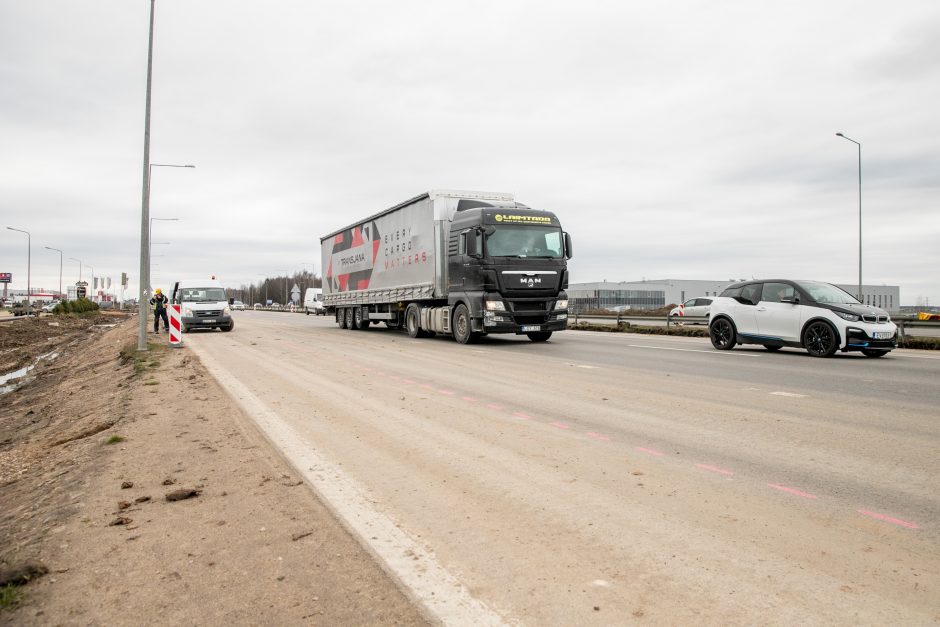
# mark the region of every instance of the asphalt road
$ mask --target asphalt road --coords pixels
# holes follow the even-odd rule
[[[234,333],[187,333],[185,341],[334,509],[421,601],[446,622],[515,622],[525,624],[699,623],[712,624],[926,624],[940,622],[940,480],[940,353],[897,351],[877,361],[855,354],[817,360],[798,350],[769,353],[760,347],[715,352],[706,339],[580,332],[562,332],[543,345],[499,335],[468,347],[443,338],[416,340],[378,326],[366,331],[341,330],[324,317],[239,311]]]

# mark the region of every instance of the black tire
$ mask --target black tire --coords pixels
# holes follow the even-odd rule
[[[709,335],[714,348],[721,350],[731,350],[736,344],[736,330],[733,323],[727,318],[721,317],[711,322],[709,326]]]
[[[351,329],[352,319],[352,312],[350,308],[344,308],[342,311],[343,318],[342,325],[341,325],[343,329]]]
[[[544,342],[548,340],[552,335],[552,331],[544,331],[542,332],[530,332],[526,334],[529,339],[533,342]]]
[[[305,313],[308,317],[310,314],[310,313],[309,309],[305,308]]]
[[[475,343],[478,339],[478,333],[473,332],[472,327],[472,320],[469,311],[465,304],[460,304],[454,310],[453,318],[451,322],[453,336],[456,341],[461,344],[470,344]]]
[[[885,350],[867,349],[862,349],[862,353],[867,357],[872,358],[879,358],[887,355],[889,351]]]
[[[369,321],[363,319],[363,307],[358,306],[353,309],[353,328],[357,330],[363,330],[369,327]]]
[[[421,329],[420,324],[420,312],[419,308],[415,303],[408,306],[405,312],[405,326],[409,337],[416,338],[420,338],[427,337],[427,332]]]
[[[769,351],[777,351],[781,349],[783,347],[776,345],[764,345],[764,348]]]
[[[829,357],[835,352],[838,347],[838,342],[836,333],[832,326],[826,322],[817,320],[808,325],[803,334],[803,346],[811,356],[823,358]]]
[[[221,331],[225,332],[229,332],[233,330],[234,328],[234,322],[232,322],[232,323],[226,326],[220,326]]]

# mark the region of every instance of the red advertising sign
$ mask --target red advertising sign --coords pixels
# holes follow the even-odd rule
[[[0,283],[11,283],[12,281],[12,273],[4,272],[0,272]]]

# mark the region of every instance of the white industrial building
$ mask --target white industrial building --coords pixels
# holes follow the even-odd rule
[[[742,280],[689,280],[663,279],[654,280],[615,282],[571,283],[567,290],[571,307],[574,312],[595,309],[626,310],[644,310],[661,308],[669,304],[678,304],[695,297],[717,296],[727,287]],[[883,308],[889,312],[897,312],[900,306],[898,286],[862,285],[862,302]],[[835,284],[854,296],[858,290],[858,285]],[[768,279],[785,277],[767,277]]]

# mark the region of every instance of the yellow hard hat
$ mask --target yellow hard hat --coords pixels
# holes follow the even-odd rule
[[[161,288],[156,288],[155,292],[158,293],[162,293]]]

